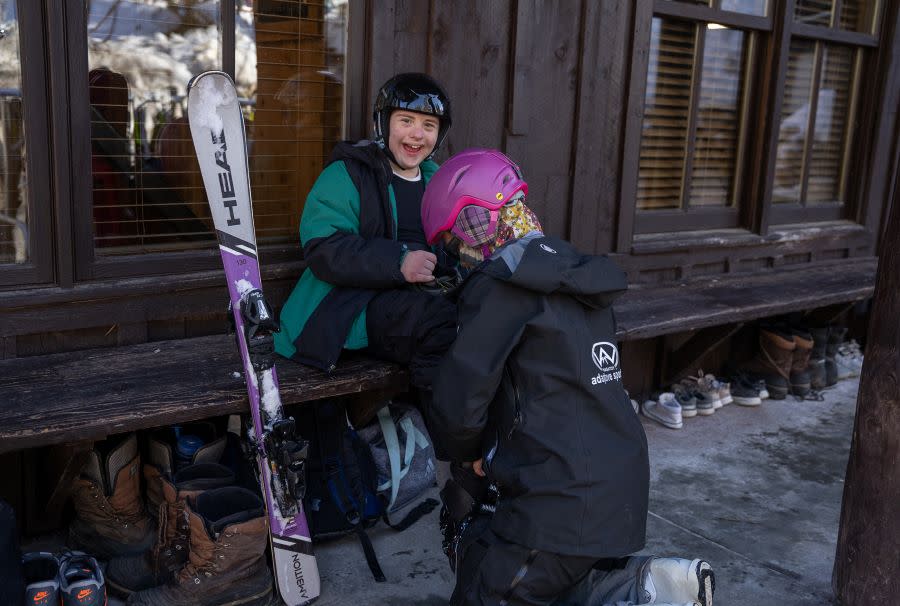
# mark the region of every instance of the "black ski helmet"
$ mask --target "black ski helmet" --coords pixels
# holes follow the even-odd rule
[[[393,156],[388,147],[388,139],[390,115],[396,108],[436,116],[439,120],[439,129],[434,148],[425,160],[432,158],[441,146],[451,125],[450,100],[442,86],[434,79],[425,73],[399,73],[387,81],[380,89],[374,105],[373,116],[375,141],[389,156]]]

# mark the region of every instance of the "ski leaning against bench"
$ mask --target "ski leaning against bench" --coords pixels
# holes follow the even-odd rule
[[[267,509],[274,569],[278,591],[287,606],[296,606],[308,603],[320,594],[320,579],[302,503],[306,443],[296,435],[293,418],[284,418],[274,364],[272,333],[279,329],[263,297],[256,247],[243,120],[232,78],[223,72],[209,70],[193,78],[188,87],[188,114],[191,132],[214,222],[226,275],[238,342],[244,367],[253,427],[252,443],[258,463],[261,486]]]

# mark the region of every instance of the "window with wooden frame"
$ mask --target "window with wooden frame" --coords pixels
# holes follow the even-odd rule
[[[90,213],[81,213],[77,259],[80,278],[146,274],[159,264],[180,269],[205,267],[192,250],[210,250],[215,236],[186,118],[186,86],[191,76],[207,69],[221,69],[233,75],[245,118],[256,231],[259,245],[278,248],[281,258],[296,257],[298,227],[305,196],[327,160],[332,145],[344,137],[344,59],[348,21],[348,0],[84,0],[86,11],[87,81],[91,160]],[[280,255],[274,248],[267,259],[276,261]]]
[[[861,84],[860,77],[865,50],[876,46],[877,40],[873,36],[881,3],[875,0],[795,0],[792,13],[787,15],[785,27],[790,30],[790,41],[781,56],[784,85],[779,101],[780,105],[769,220],[771,224],[834,220],[852,217],[853,188],[850,179],[859,121]]]
[[[13,0],[0,0],[0,121],[0,268],[3,274],[3,286],[9,287],[50,282],[54,273],[50,232],[51,214],[49,205],[50,191],[49,162],[46,143],[48,138],[45,60],[46,55],[41,27],[41,10],[38,2],[18,3]]]
[[[656,0],[638,5],[637,18],[650,25],[639,25],[636,44],[646,45],[647,52],[634,54],[632,98],[643,100],[641,116],[629,125],[627,136],[639,139],[636,158],[625,158],[623,209],[634,207],[632,234],[639,234],[757,226],[764,212],[769,224],[840,219],[848,216],[848,172],[853,151],[858,97],[858,76],[864,49],[876,45],[877,0],[794,0],[786,5],[768,0]],[[779,125],[770,146],[774,160],[759,153],[765,147],[766,121]],[[782,78],[783,88],[764,85]],[[774,98],[759,98],[759,90],[767,90]],[[778,40],[787,40],[780,49],[774,46]]]
[[[771,22],[762,15],[766,4],[758,0],[722,0],[730,7],[729,11],[711,8],[700,2],[657,2],[651,21],[635,192],[636,213],[634,227],[636,233],[737,227],[740,219],[745,160],[748,152],[748,115],[751,109],[750,78],[755,67],[758,36]]]

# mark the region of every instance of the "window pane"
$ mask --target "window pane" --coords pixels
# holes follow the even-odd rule
[[[777,148],[773,198],[775,202],[800,202],[804,149],[808,127],[812,80],[815,58],[815,43],[803,40],[792,40],[790,48],[781,113],[781,121]]]
[[[797,0],[795,8],[795,20],[802,23],[828,27],[831,23],[831,16],[833,0]]]
[[[762,16],[766,15],[767,0],[722,0],[721,7],[724,10]]]
[[[876,0],[843,0],[839,22],[840,28],[855,31],[869,33],[873,32],[873,19],[875,11]]]
[[[0,0],[0,52],[4,59],[0,68],[0,264],[24,263],[29,260],[27,186],[25,158],[25,145],[21,83],[21,64],[19,46],[19,34],[15,0]]]
[[[238,4],[236,61],[238,83],[247,93],[245,112],[247,118],[256,233],[260,242],[296,242],[300,216],[306,196],[343,131],[343,91],[345,43],[349,4],[344,0],[312,0],[302,3],[279,0],[243,0]],[[249,65],[254,69],[241,69],[241,65]]]
[[[854,60],[856,51],[848,47],[836,46],[825,46],[824,51],[823,72],[820,79],[814,128],[806,199],[808,203],[821,202],[845,201],[841,185],[843,170],[844,153],[848,140],[848,114],[850,110],[851,87],[855,84],[854,69]]]
[[[206,200],[194,154],[186,118],[186,86],[191,76],[202,71],[221,68],[219,36],[220,19],[217,3],[203,0],[88,0],[88,47],[93,190],[94,243],[98,254],[132,254],[147,251],[178,250],[207,244],[213,239]]]
[[[702,74],[697,116],[690,199],[690,206],[729,206],[735,203],[733,195],[740,134],[740,115],[745,34],[738,30],[708,26],[704,46]]]
[[[712,1],[713,0],[670,0],[678,3],[689,4],[694,4],[710,6]]]
[[[637,209],[677,208],[681,206],[682,183],[688,128],[691,87],[695,49],[695,24],[659,18],[653,18],[639,164]]]

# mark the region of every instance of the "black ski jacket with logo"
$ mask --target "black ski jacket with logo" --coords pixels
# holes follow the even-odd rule
[[[595,557],[622,557],[644,547],[650,471],[645,433],[624,391],[611,302],[626,289],[625,274],[605,256],[583,255],[567,242],[535,233],[502,247],[463,283],[458,296],[459,330],[455,343],[439,367],[429,414],[434,427],[443,429],[435,438],[455,461],[472,461],[483,457],[487,476],[499,485],[500,501],[491,524],[496,534],[521,546],[559,554]]]

